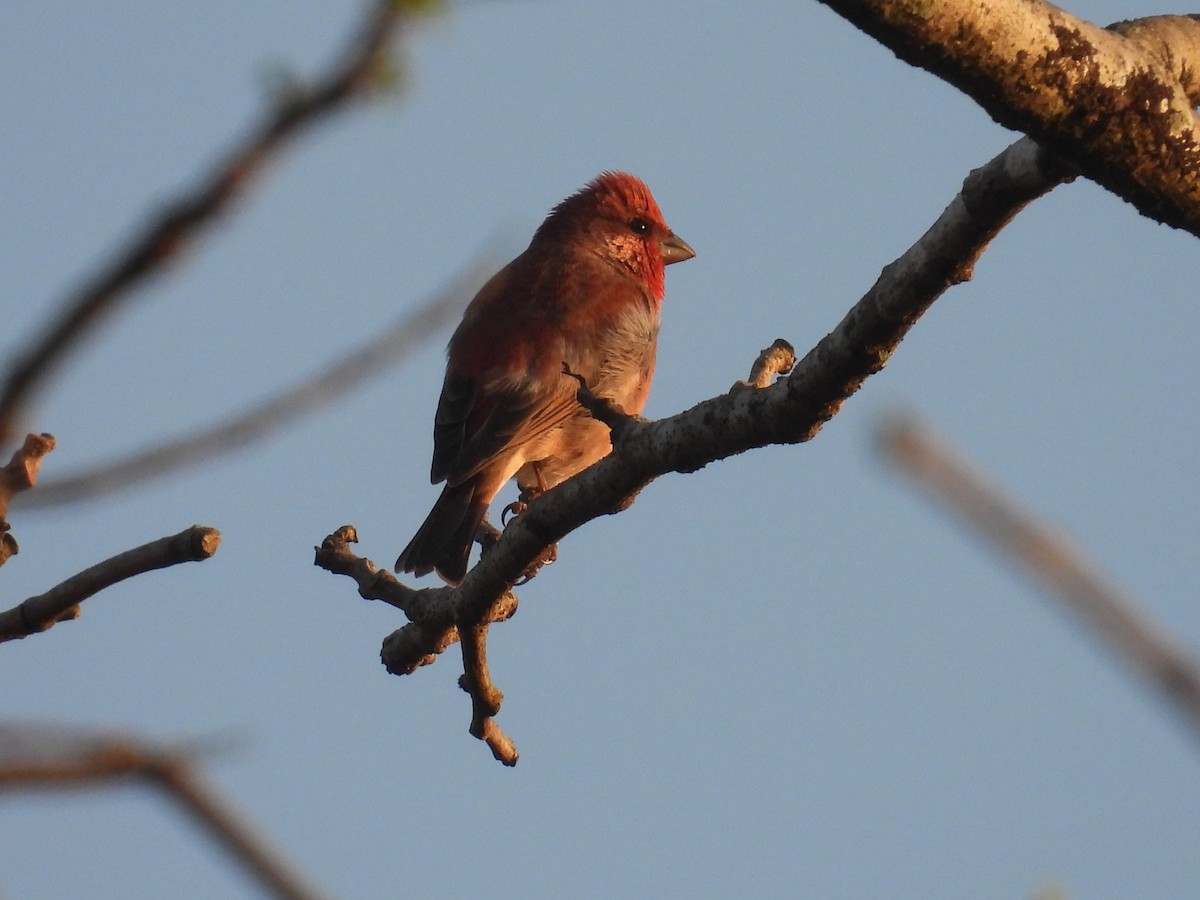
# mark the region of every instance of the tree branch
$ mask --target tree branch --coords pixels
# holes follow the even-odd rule
[[[281,852],[228,801],[213,787],[184,759],[167,755],[149,758],[145,774],[164,788],[169,796],[176,801],[267,891],[282,900],[319,900],[326,895],[307,881],[294,864],[284,858]]]
[[[20,499],[22,510],[55,506],[101,496],[214,458],[241,448],[333,403],[367,379],[406,359],[436,332],[449,323],[489,273],[488,253],[472,264],[453,283],[371,341],[339,359],[325,369],[233,417],[112,462],[44,481],[39,490]]]
[[[822,0],[825,4],[915,66],[926,69],[969,95],[1001,124],[1026,133],[1082,173],[1134,205],[1144,215],[1200,236],[1200,123],[1193,109],[1199,101],[1196,71],[1200,68],[1200,16],[1162,16],[1102,29],[1040,0],[938,0]]]
[[[0,789],[84,786],[136,777],[162,788],[204,827],[211,836],[252,875],[267,892],[286,900],[314,900],[325,895],[307,883],[296,868],[227,801],[212,787],[205,783],[188,753],[159,747],[127,736],[42,725],[9,725],[0,725]]]
[[[882,272],[878,280],[834,329],[784,377],[769,385],[770,375],[752,371],[751,388],[739,384],[727,395],[709,399],[682,413],[655,422],[619,414],[600,403],[594,413],[613,425],[613,453],[537,498],[507,528],[456,589],[440,588],[426,596],[439,617],[452,619],[461,633],[474,628],[463,661],[477,673],[463,680],[473,700],[472,732],[481,732],[494,722],[501,694],[479,675],[486,675],[485,630],[478,625],[493,620],[505,594],[549,547],[589,520],[627,508],[641,489],[665,472],[692,472],[710,463],[757,447],[810,441],[869,376],[881,370],[908,331],[946,288],[971,278],[975,262],[1000,230],[1027,204],[1075,175],[1027,136],[966,178],[961,191],[921,239]],[[1188,62],[1172,61],[1179,93],[1195,89]],[[1081,75],[1069,62],[1063,62],[1065,87],[1073,87]],[[1192,32],[1192,20],[1169,19],[1164,27]],[[1168,77],[1168,66],[1149,60],[1155,78]],[[1170,187],[1151,183],[1150,192],[1162,190],[1171,204]],[[1111,35],[1097,39],[1104,48],[1121,38]],[[1146,25],[1147,33],[1163,34],[1162,29]],[[589,402],[585,386],[581,386],[581,402]],[[400,639],[403,628],[387,640]],[[1029,6],[1048,10],[1034,0]]]
[[[52,435],[46,434],[37,435],[28,434],[22,447],[17,450],[8,464],[0,469],[0,566],[19,551],[19,546],[10,533],[10,525],[7,519],[7,509],[13,496],[35,486],[42,459],[56,446]]]
[[[896,420],[880,430],[878,440],[886,459],[938,504],[967,523],[1063,606],[1075,614],[1135,672],[1162,693],[1200,735],[1200,663],[1131,596],[1114,586],[1082,550],[1068,542],[1059,529],[1041,521],[1000,490],[945,441],[911,420]]]
[[[615,436],[614,453],[540,497],[509,525],[490,553],[467,575],[454,601],[478,612],[487,608],[490,599],[515,581],[541,551],[590,519],[626,508],[645,484],[667,472],[690,472],[718,460],[764,445],[809,441],[869,376],[881,370],[910,328],[946,289],[971,277],[975,262],[1002,227],[1024,206],[1071,176],[1029,139],[1022,139],[967,177],[962,190],[920,240],[884,270],[872,288],[858,301],[834,330],[817,344],[787,376],[759,389],[740,389],[704,401],[687,411],[655,422],[630,417]]]
[[[388,569],[380,569],[369,559],[355,555],[348,546],[359,541],[353,525],[345,525],[326,537],[315,551],[314,565],[334,574],[347,576],[357,583],[359,595],[365,599],[382,601],[401,610],[411,622],[384,639],[380,659],[391,674],[409,674],[435,661],[438,655],[459,640],[451,588],[412,589],[403,584]],[[517,609],[517,597],[509,590],[493,608],[494,618],[490,621],[500,621],[510,618]]]
[[[515,518],[457,588],[444,587],[413,591],[350,552],[345,537],[349,525],[329,537],[318,552],[316,565],[356,578],[361,596],[389,595],[412,621],[385,639],[381,657],[389,672],[402,675],[430,662],[462,632],[471,629],[471,646],[464,645],[464,667],[472,673],[460,682],[472,697],[472,734],[488,742],[496,758],[510,765],[517,761],[516,749],[494,722],[501,695],[487,676],[482,624],[510,617],[517,601],[510,590],[550,546],[591,519],[625,509],[647,483],[670,471],[688,472],[754,447],[810,440],[872,373],[878,372],[922,313],[951,285],[970,279],[975,261],[998,232],[1024,206],[1071,176],[1029,139],[1022,139],[967,177],[962,190],[920,240],[883,271],[875,284],[841,321],[788,375],[770,384],[773,375],[790,367],[789,345],[778,341],[756,360],[749,383],[739,381],[728,394],[707,400],[683,413],[659,421],[614,416],[614,453],[532,501],[525,512]]]
[[[791,372],[795,365],[796,359],[794,347],[785,339],[777,339],[771,346],[763,350],[753,365],[748,379],[736,382],[731,388],[730,392],[743,389],[760,389],[768,387],[778,375],[785,375]]]
[[[168,536],[116,555],[73,576],[43,594],[28,598],[19,605],[0,614],[0,642],[18,639],[47,630],[60,621],[77,618],[81,602],[102,590],[135,575],[189,561],[200,561],[213,556],[220,542],[220,534],[216,529],[195,525],[173,536]]]
[[[31,346],[16,358],[0,390],[0,445],[8,441],[28,400],[86,333],[152,275],[157,273],[200,235],[200,231],[228,209],[287,142],[366,91],[377,79],[385,64],[387,48],[405,18],[405,4],[391,0],[376,0],[362,27],[328,73],[309,88],[292,90],[241,145],[234,148],[195,188],[175,200],[149,222],[112,261],[86,279],[74,293],[66,298],[57,316]]]
[[[458,631],[463,637],[461,644],[465,672],[458,683],[470,695],[472,702],[472,717],[469,729],[470,734],[488,745],[496,759],[507,766],[515,766],[520,756],[515,745],[502,731],[494,718],[500,709],[504,694],[492,682],[487,662],[486,643],[489,624],[484,622],[459,623]]]

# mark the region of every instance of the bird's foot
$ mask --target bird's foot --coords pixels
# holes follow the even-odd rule
[[[520,578],[514,585],[514,587],[520,586],[525,584],[532,580],[538,573],[542,567],[552,564],[557,560],[557,543],[551,544],[525,569]]]
[[[528,502],[522,498],[520,498],[505,506],[501,512],[501,518],[502,526],[506,526],[510,516],[520,516],[528,509]]]
[[[485,517],[480,523],[475,534],[475,541],[480,545],[482,555],[486,555],[494,546],[499,539],[501,531],[491,524],[489,520]]]
[[[519,497],[503,509],[501,515],[502,526],[506,526],[509,516],[520,516],[526,512],[529,505],[546,490],[541,471],[538,465],[534,463],[534,471],[538,484],[534,486],[521,487]]]

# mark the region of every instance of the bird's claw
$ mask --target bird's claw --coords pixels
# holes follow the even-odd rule
[[[523,499],[520,498],[506,505],[501,512],[501,517],[502,527],[507,525],[509,516],[520,516],[528,509],[528,503]]]
[[[539,557],[532,562],[524,571],[521,575],[519,580],[515,582],[514,587],[518,587],[528,583],[536,576],[542,567],[553,564],[557,559],[557,543],[553,543],[548,546]]]

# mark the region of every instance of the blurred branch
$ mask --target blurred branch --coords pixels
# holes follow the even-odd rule
[[[89,786],[121,779],[138,779],[159,787],[184,808],[272,895],[287,900],[307,900],[325,896],[307,883],[294,866],[226,800],[203,779],[192,763],[191,754],[159,747],[127,736],[41,725],[8,725],[0,725],[0,789]]]
[[[919,0],[821,0],[909,63],[927,70],[966,93],[1001,124],[1028,134],[1077,170],[1135,206],[1144,215],[1200,236],[1200,122],[1193,109],[1200,101],[1197,73],[1200,68],[1200,16],[1160,16],[1103,29],[1041,0],[946,0],[933,4]]]
[[[50,507],[93,498],[203,462],[238,449],[286,427],[295,420],[332,404],[364,381],[403,361],[431,336],[452,320],[489,272],[490,255],[482,255],[450,285],[374,339],[346,355],[323,370],[227,420],[137,452],[116,461],[44,481],[38,490],[20,499],[21,510]]]
[[[405,18],[406,5],[392,0],[376,0],[352,41],[324,76],[310,86],[289,91],[246,139],[214,167],[196,187],[170,203],[142,229],[122,252],[86,279],[66,301],[40,337],[15,360],[0,389],[0,446],[10,439],[29,400],[88,331],[93,328],[149,276],[157,273],[198,237],[202,229],[227,210],[286,143],[370,88],[384,72],[388,47]]]
[[[1200,663],[1132,597],[1113,585],[1063,532],[1038,519],[1005,494],[944,439],[933,434],[914,421],[901,418],[881,428],[877,438],[887,460],[941,506],[962,519],[1076,615],[1136,673],[1158,689],[1200,733]]]
[[[9,463],[0,470],[0,566],[20,550],[16,541],[12,536],[7,518],[7,512],[10,501],[15,494],[28,490],[35,485],[43,456],[55,448],[54,437],[48,434],[28,434],[22,447],[15,451]]]
[[[220,542],[220,534],[216,529],[195,525],[181,532],[120,553],[69,578],[43,594],[28,598],[16,607],[0,613],[0,642],[18,639],[47,630],[58,622],[79,617],[79,603],[100,591],[135,575],[189,561],[200,561],[213,556]]]

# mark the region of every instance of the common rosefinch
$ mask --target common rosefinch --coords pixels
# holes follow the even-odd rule
[[[552,209],[525,251],[492,277],[472,300],[449,343],[447,369],[435,418],[431,481],[447,483],[423,525],[396,561],[395,570],[423,575],[435,570],[451,585],[462,582],[473,540],[493,498],[515,474],[523,496],[541,492],[576,474],[611,451],[610,429],[590,416],[577,401],[578,382],[564,373],[564,364],[595,393],[636,414],[644,408],[654,369],[665,265],[694,257],[694,251],[670,230],[645,183],[625,172],[606,172]]]

